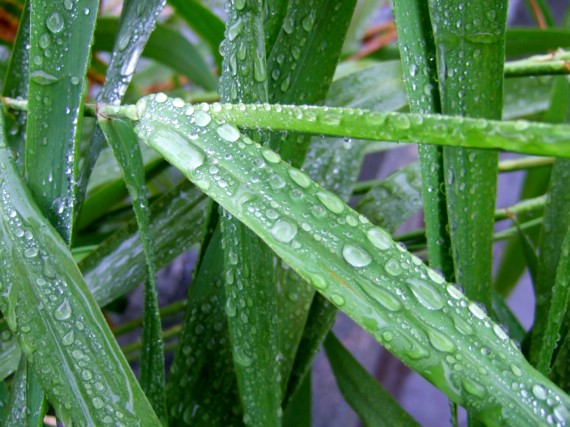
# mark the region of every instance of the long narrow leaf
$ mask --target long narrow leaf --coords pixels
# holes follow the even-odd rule
[[[232,124],[215,121],[206,109],[195,110],[191,116],[187,115],[189,106],[176,104],[162,93],[139,100],[136,130],[139,137],[156,149],[205,192],[255,232],[302,277],[355,320],[406,363],[435,384],[454,401],[463,405],[489,423],[520,426],[546,422],[547,417],[561,424],[570,416],[570,398],[530,366],[505,332],[488,318],[484,311],[434,271],[422,265],[421,261],[393,242],[388,233],[372,225],[337,198],[283,162],[275,152],[259,146],[239,132]],[[270,175],[278,175],[286,184],[281,192],[272,191]],[[304,198],[292,201],[287,192],[293,188],[301,189]],[[220,186],[210,170],[214,161],[216,174],[228,184]],[[251,179],[251,171],[256,171],[257,179]]]
[[[20,345],[49,399],[64,423],[100,425],[107,422],[131,424],[143,422],[147,425],[160,425],[120,350],[64,242],[41,213],[24,183],[20,179],[5,144],[0,150],[0,161],[3,166],[0,170],[0,208],[2,215],[0,230],[2,234],[0,280],[3,289],[0,306],[10,328],[18,338]]]
[[[25,356],[22,356],[12,384],[10,399],[8,403],[6,416],[3,421],[3,425],[10,426],[29,426],[42,427],[44,415],[47,411],[47,403],[44,398],[44,394],[33,373]]]
[[[158,305],[158,299],[156,287],[156,269],[154,263],[154,247],[150,235],[149,224],[150,220],[143,162],[138,140],[130,125],[120,120],[99,120],[99,124],[122,169],[125,183],[128,188],[140,234],[148,272],[144,293],[144,313],[140,375],[141,386],[159,417],[165,424],[167,417],[166,404],[164,350],[162,338],[162,328]]]

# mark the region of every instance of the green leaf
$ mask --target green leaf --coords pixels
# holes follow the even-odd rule
[[[12,48],[9,66],[4,77],[2,92],[3,96],[8,96],[14,98],[20,98],[24,99],[28,97],[29,61],[29,51],[27,48],[30,42],[30,1],[26,1],[24,8],[20,17],[17,36]],[[23,167],[25,152],[25,139],[26,113],[14,111],[12,120],[9,119],[7,124],[10,126],[10,130],[7,134],[8,143],[14,154],[16,162],[19,168]]]
[[[360,364],[332,333],[329,333],[324,343],[324,347],[338,386],[344,398],[359,416],[364,426],[369,427],[396,426],[420,426],[395,400]]]
[[[519,28],[510,28],[506,33],[506,56],[509,58],[543,53],[554,50],[570,47],[570,31],[558,29]]]
[[[2,235],[0,281],[3,291],[0,301],[0,307],[47,396],[64,423],[70,423],[99,425],[108,422],[131,424],[143,419],[149,425],[160,425],[120,350],[64,242],[41,213],[24,183],[20,179],[5,146],[0,151],[0,161],[4,166],[0,171],[0,208],[3,219],[0,223],[0,231]]]
[[[220,224],[224,260],[226,311],[235,372],[246,425],[259,426],[276,426],[280,424],[281,410],[281,391],[275,362],[278,358],[277,298],[275,284],[273,254],[261,239],[228,213],[222,209]],[[268,75],[266,57],[263,2],[259,0],[248,0],[241,3],[228,3],[224,57],[220,82],[220,98],[227,102],[268,102]],[[236,128],[231,127],[227,129],[231,132]]]
[[[198,0],[167,0],[175,8],[177,12],[193,30],[207,42],[215,61],[218,66],[222,64],[222,58],[219,51],[219,47],[224,38],[224,24],[217,16],[204,6]]]
[[[226,318],[227,305],[224,296],[224,258],[219,256],[221,251],[221,234],[218,228],[207,247],[203,249],[204,253],[193,282],[189,289],[188,304],[179,340],[181,344],[177,347],[167,386],[170,421],[174,425],[190,425],[207,427],[241,425],[242,411],[237,394],[236,377],[232,360],[230,340]]]
[[[312,397],[311,383],[312,383],[310,374],[304,376],[304,378],[298,390],[292,398],[291,402],[288,405],[283,417],[283,427],[311,427]]]
[[[135,129],[139,137],[157,150],[206,193],[256,233],[296,272],[368,331],[402,360],[433,383],[451,398],[491,424],[513,425],[545,423],[547,416],[565,422],[570,410],[570,398],[530,366],[515,345],[498,325],[494,324],[479,306],[468,300],[454,285],[446,284],[441,276],[394,242],[386,231],[372,225],[334,196],[281,160],[275,152],[258,146],[229,123],[222,123],[212,118],[210,107],[199,108],[188,120],[188,105],[181,105],[161,94],[143,98],[138,104],[139,119]],[[275,174],[286,182],[282,191],[273,192],[269,177]],[[510,386],[514,382],[533,392],[525,396]],[[304,197],[293,201],[288,192],[298,188]],[[220,187],[214,175],[229,184]],[[251,170],[256,170],[257,180],[251,180]],[[460,354],[462,369],[455,369]],[[442,311],[447,304],[452,304],[453,310]],[[272,208],[278,215],[265,214]],[[262,161],[264,168],[255,167]],[[510,411],[500,411],[507,405]],[[216,170],[210,168],[215,162]]]
[[[77,155],[83,108],[82,100],[86,84],[85,79],[99,1],[88,0],[79,5],[70,3],[70,7],[63,7],[58,3],[46,0],[31,1],[30,75],[25,166],[28,184],[39,206],[67,243],[71,241],[73,220],[76,208],[75,189],[78,160]]]
[[[0,380],[4,380],[15,371],[19,363],[21,356],[21,350],[17,343],[17,339],[10,330],[5,319],[1,319],[0,322]]]
[[[48,407],[47,403],[44,398],[44,394],[25,356],[22,356],[12,384],[10,398],[6,409],[7,413],[3,421],[3,425],[10,426],[29,426],[44,427],[43,419]]]
[[[503,66],[505,53],[504,38],[507,8],[507,1],[482,1],[466,3],[464,7],[450,7],[442,2],[430,2],[430,8],[436,53],[442,114],[500,119],[502,114]],[[483,303],[489,307],[491,302],[492,242],[498,166],[498,154],[494,151],[470,150],[459,148],[444,148],[443,153],[445,184],[450,232],[455,274],[454,278],[466,289],[466,295]],[[457,22],[465,21],[472,22],[472,28],[464,34],[457,35]],[[444,12],[448,13],[450,17],[444,17]]]
[[[164,348],[162,338],[162,328],[158,305],[158,299],[156,287],[156,269],[154,263],[154,247],[150,237],[149,224],[150,220],[143,162],[138,140],[135,135],[130,124],[120,120],[108,120],[101,118],[98,122],[121,167],[126,185],[128,189],[140,234],[148,272],[144,290],[144,320],[143,324],[140,375],[141,386],[159,417],[165,425],[167,418],[165,384]]]

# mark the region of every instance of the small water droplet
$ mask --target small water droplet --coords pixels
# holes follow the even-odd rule
[[[34,82],[41,85],[49,85],[54,84],[59,80],[58,77],[43,70],[35,70],[30,73],[30,79]]]
[[[328,288],[328,284],[326,280],[321,276],[316,274],[314,274],[310,276],[311,280],[311,282],[316,289],[323,290],[327,288]]]
[[[545,400],[547,396],[547,392],[545,388],[541,385],[539,384],[535,384],[532,389],[532,391],[536,398],[540,400]]]
[[[235,348],[234,346],[234,360],[240,365],[244,367],[248,367],[252,365],[253,364],[253,360],[240,346],[236,346]]]
[[[28,248],[24,250],[24,257],[29,258],[33,258],[37,256],[39,251],[38,250],[37,248],[33,247],[32,248]]]
[[[510,366],[511,370],[515,376],[520,377],[522,376],[522,371],[517,365],[511,364]]]
[[[331,296],[331,301],[336,305],[340,307],[344,305],[345,304],[345,300],[342,296],[335,294]]]
[[[46,25],[49,31],[53,33],[57,33],[61,32],[64,27],[64,20],[62,16],[57,12],[53,12],[46,20]]]
[[[269,185],[274,189],[279,189],[285,187],[286,183],[284,179],[279,175],[275,174],[272,174],[269,179]]]
[[[73,6],[73,0],[64,0],[64,6],[66,10],[72,10]]]
[[[357,246],[351,244],[347,244],[343,247],[342,252],[343,258],[351,265],[357,268],[361,268],[366,266],[370,264],[372,260],[370,255],[363,249]]]
[[[163,103],[167,101],[168,98],[166,94],[161,92],[155,95],[155,101],[159,103]]]
[[[433,269],[428,269],[427,271],[428,275],[435,283],[440,284],[444,283],[445,281],[444,277]]]
[[[238,129],[234,126],[228,123],[223,123],[225,124],[220,125],[216,130],[219,136],[229,142],[234,142],[238,140],[240,136],[240,133]]]
[[[411,127],[411,123],[409,119],[406,115],[400,114],[399,114],[393,117],[393,123],[395,127],[399,129],[406,130],[410,128]]]
[[[287,220],[278,220],[275,224],[270,231],[274,238],[279,241],[283,243],[289,243],[294,239],[296,235],[298,230],[297,225]]]
[[[81,374],[81,376],[83,380],[87,381],[91,380],[93,376],[91,371],[87,369],[84,369]]]
[[[486,313],[485,312],[480,306],[473,302],[471,302],[468,307],[470,312],[476,317],[482,320],[486,317]]]
[[[384,267],[387,273],[393,276],[397,276],[401,274],[402,270],[401,264],[396,260],[392,258],[392,259],[388,260]]]
[[[71,330],[65,334],[62,338],[62,341],[63,345],[67,346],[71,345],[74,341],[74,332],[75,331]]]

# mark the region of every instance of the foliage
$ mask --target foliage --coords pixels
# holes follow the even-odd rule
[[[543,29],[506,29],[506,1],[394,0],[397,35],[389,24],[368,41],[363,35],[375,2],[319,0],[228,0],[222,13],[213,1],[161,1],[125,0],[118,19],[97,1],[0,1],[0,11],[12,24],[0,35],[7,58],[1,61],[4,111],[0,118],[0,331],[0,417],[5,425],[42,425],[56,418],[67,425],[310,425],[310,372],[315,354],[324,346],[342,395],[367,426],[417,424],[330,332],[339,308],[393,354],[445,393],[452,403],[466,407],[471,425],[566,425],[570,419],[569,382],[570,325],[568,164],[570,156],[568,53],[547,51],[570,46],[570,31],[557,27],[545,2],[528,2]],[[200,248],[187,298],[161,308],[155,272],[192,248]],[[357,182],[366,154],[400,148],[399,142],[418,144],[419,160],[380,180]],[[504,302],[526,267],[534,278],[537,322],[526,332]],[[518,204],[495,211],[497,176],[515,170],[525,170],[526,180]],[[117,326],[108,317],[140,282],[145,284],[142,318]],[[397,235],[398,227],[423,208],[425,229]],[[508,239],[495,284],[492,280],[492,243]],[[119,345],[118,337],[140,328],[140,341]],[[500,150],[531,155],[500,163]],[[494,234],[495,223],[509,218],[513,228]]]

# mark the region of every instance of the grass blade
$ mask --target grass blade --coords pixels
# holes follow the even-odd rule
[[[25,168],[29,185],[39,206],[67,243],[71,241],[73,220],[76,208],[75,185],[77,170],[78,141],[83,115],[82,99],[85,88],[85,79],[99,1],[88,0],[79,5],[71,3],[69,9],[49,0],[38,0],[31,3],[30,75]],[[51,101],[49,107],[44,104],[45,98]]]
[[[6,167],[0,170],[1,185],[0,209],[3,219],[0,223],[0,231],[2,235],[0,280],[3,290],[0,305],[10,328],[17,337],[22,348],[49,399],[64,423],[90,424],[97,425],[108,422],[132,424],[142,420],[149,425],[159,425],[158,420],[132,373],[68,250],[62,239],[41,214],[30,193],[19,177],[5,145],[0,150],[0,160]],[[25,239],[26,232],[33,238]]]
[[[21,350],[17,343],[17,339],[10,330],[5,319],[1,319],[0,322],[0,335],[2,339],[0,342],[0,379],[3,381],[17,369],[21,356]]]
[[[288,9],[290,1],[288,0],[276,0],[264,3],[264,14],[265,44],[267,53],[271,51],[282,27],[283,21]]]
[[[221,243],[221,234],[219,230],[214,234],[202,258],[195,279],[189,289],[188,304],[181,334],[167,385],[170,421],[176,425],[186,425],[210,427],[240,425],[243,414],[239,402],[236,379],[231,351],[232,351],[226,318],[227,304],[224,297],[224,259],[218,255],[222,252]],[[232,410],[220,411],[220,406]],[[209,344],[203,346],[204,341]]]
[[[463,7],[452,7],[449,19],[443,17],[450,5],[443,2],[430,2],[430,14],[434,31],[434,40],[437,47],[437,61],[442,114],[501,119],[503,78],[504,42],[507,2],[484,1],[467,4]],[[498,153],[491,151],[477,151],[460,148],[444,148],[444,156],[447,204],[454,264],[455,278],[466,290],[466,296],[482,302],[489,307],[491,302],[492,241],[498,167]],[[469,33],[456,37],[456,22],[473,21],[473,27]],[[483,78],[475,77],[477,70],[486,70]],[[470,58],[469,66],[464,58]]]
[[[432,382],[452,399],[492,424],[513,425],[544,423],[549,416],[563,424],[570,416],[570,398],[530,366],[517,348],[500,327],[492,322],[480,307],[466,299],[458,289],[445,283],[440,275],[423,265],[420,260],[393,242],[387,232],[370,224],[332,194],[310,180],[303,178],[274,152],[256,145],[230,124],[213,120],[209,110],[199,109],[188,119],[188,105],[177,106],[162,93],[142,99],[138,104],[139,120],[135,126],[138,136],[154,148],[211,197],[260,236],[278,255],[332,302],[343,310],[406,363]],[[270,175],[279,175],[286,183],[283,192],[270,191]],[[292,203],[287,190],[299,187],[305,197]],[[210,171],[211,162],[216,162],[216,175],[231,185],[220,187]],[[258,172],[259,180],[250,180],[250,173],[262,159],[265,167]],[[534,393],[524,395],[510,387],[513,382]],[[454,369],[457,359],[446,356],[461,354],[461,370]],[[269,207],[277,212],[277,217],[264,215]],[[453,304],[453,310],[442,311],[447,304]],[[259,217],[249,214],[250,209],[261,213]],[[386,330],[393,334],[386,340]],[[395,295],[405,295],[405,300]]]
[[[570,47],[570,31],[559,29],[518,28],[510,28],[506,33],[506,54],[508,58],[518,57],[544,53],[562,48]]]
[[[394,399],[359,363],[331,332],[329,333],[324,343],[324,347],[339,388],[344,398],[359,416],[363,425],[368,427],[411,426],[420,426]]]
[[[156,284],[156,269],[154,263],[154,247],[150,238],[148,201],[143,162],[138,140],[132,129],[131,125],[121,120],[111,120],[99,119],[99,124],[123,172],[123,176],[131,198],[146,260],[146,265],[148,272],[144,290],[144,316],[142,336],[142,346],[140,370],[140,380],[142,388],[162,422],[167,423],[165,384],[165,367],[161,320],[159,312]]]
[[[6,409],[7,413],[3,421],[3,425],[10,426],[33,426],[40,427],[44,426],[43,419],[48,407],[47,403],[44,398],[44,394],[33,373],[25,356],[22,356],[12,384],[10,398]]]
[[[10,62],[3,82],[2,95],[14,98],[20,98],[24,99],[28,97],[29,63],[29,51],[26,47],[30,42],[30,0],[25,3],[20,19],[17,36],[12,48]],[[13,123],[8,122],[10,129],[6,136],[9,144],[14,154],[16,163],[21,170],[23,167],[25,152],[25,139],[26,113],[13,111]]]
[[[226,311],[235,370],[246,425],[259,426],[276,426],[281,424],[281,392],[275,362],[278,358],[277,297],[275,285],[273,255],[261,239],[223,209],[220,220],[225,276]],[[220,98],[227,102],[268,102],[268,75],[266,57],[263,2],[259,0],[249,0],[241,2],[228,3],[228,14],[220,90]],[[244,304],[243,301],[255,301],[257,304]]]
[[[570,144],[568,137],[570,125],[553,125],[524,121],[499,121],[473,118],[370,111],[363,110],[312,106],[266,105],[259,107],[251,104],[235,109],[230,104],[219,106],[216,102],[210,113],[215,118],[228,121],[239,127],[255,129],[270,129],[274,131],[284,131],[367,139],[377,141],[421,142],[429,144],[456,147],[499,149],[513,152],[566,158],[570,157]]]
[[[283,427],[311,427],[312,398],[311,387],[311,374],[305,376],[305,377],[297,392],[293,397],[284,414],[283,421]]]

